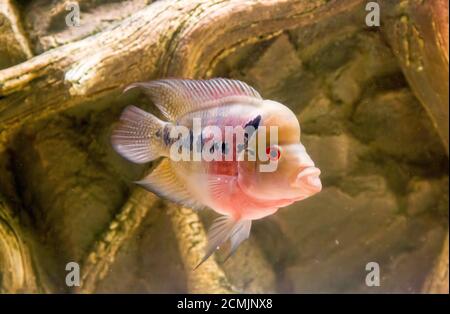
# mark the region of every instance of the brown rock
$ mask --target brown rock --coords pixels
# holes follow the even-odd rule
[[[0,70],[19,63],[33,56],[26,36],[21,26],[19,13],[11,0],[0,1]]]
[[[403,89],[398,91],[389,91],[364,100],[357,107],[353,117],[354,125],[354,134],[363,141],[380,151],[389,155],[404,159],[404,160],[418,162],[423,164],[439,158],[443,158],[445,154],[436,132],[433,129],[428,119],[424,119],[426,113],[408,89]]]
[[[333,136],[320,136],[303,134],[301,139],[307,151],[315,163],[321,170],[321,178],[326,179],[334,179],[350,172],[356,165],[359,153],[362,149],[361,145],[349,135],[344,134]]]
[[[301,61],[297,56],[296,52],[287,35],[281,35],[271,44],[251,69],[247,73],[246,78],[249,82],[254,84],[257,89],[269,92],[279,84],[283,83],[294,71],[301,71]]]

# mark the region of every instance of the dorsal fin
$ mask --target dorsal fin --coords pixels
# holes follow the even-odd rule
[[[124,92],[136,87],[142,88],[155,104],[168,119],[173,121],[187,113],[224,104],[235,101],[244,101],[251,103],[262,99],[257,91],[245,83],[237,80],[221,78],[215,78],[208,80],[170,79],[157,80],[148,82],[141,82],[132,84],[127,87]]]
[[[205,206],[195,199],[182,182],[176,175],[171,166],[169,158],[164,158],[156,168],[151,173],[141,180],[134,183],[142,185],[147,190],[176,203],[197,210],[204,208]]]

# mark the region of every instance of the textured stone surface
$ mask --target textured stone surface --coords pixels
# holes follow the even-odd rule
[[[259,90],[269,92],[275,88],[277,84],[283,84],[293,73],[302,72],[302,65],[292,44],[291,44],[287,35],[281,35],[275,39],[259,58],[254,65],[246,74],[245,79],[248,83],[253,85]]]
[[[421,106],[407,88],[395,91],[390,91],[378,94],[373,98],[363,100],[354,112],[353,118],[355,129],[355,135],[365,142],[376,148],[382,152],[395,157],[418,163],[431,162],[438,154],[443,155],[443,149],[435,132],[432,131],[430,121],[423,118],[425,113]]]
[[[10,0],[4,0],[0,2],[0,69],[6,68],[26,60],[32,57],[32,52],[27,38],[22,28],[20,18],[20,14],[16,7],[14,2]]]
[[[343,120],[345,116],[344,112],[341,107],[335,105],[325,94],[319,93],[316,97],[312,99],[308,105],[300,113],[298,117],[301,124],[302,133],[311,134],[309,133],[325,135],[340,135],[345,129],[344,121]]]
[[[103,281],[101,281],[96,291],[100,293],[181,293],[186,292],[186,278],[176,245],[176,240],[171,229],[169,218],[167,216],[164,208],[156,208],[151,211],[127,246],[123,247],[118,254],[116,260]]]
[[[321,177],[326,180],[330,178],[335,179],[351,172],[356,167],[358,158],[358,152],[362,149],[360,144],[353,138],[345,134],[333,136],[303,135],[302,140],[310,155],[313,159],[316,165],[320,168],[323,173]]]
[[[86,138],[81,139],[78,133],[71,129],[71,121],[62,118],[43,125],[38,134],[29,133],[25,129],[16,140],[16,151],[14,157],[15,170],[17,181],[25,208],[32,218],[34,227],[44,246],[48,248],[50,259],[53,259],[60,271],[54,272],[50,266],[47,271],[56,276],[60,274],[58,284],[63,282],[64,276],[61,275],[68,261],[80,262],[91,246],[98,233],[106,227],[117,209],[125,199],[127,192],[127,186],[122,182],[114,180],[115,175],[110,169],[106,169],[99,161],[91,155],[92,151],[86,146]],[[48,260],[43,253],[44,259]]]
[[[70,0],[57,1],[45,0],[36,0],[29,3],[24,9],[24,24],[30,36],[35,53],[40,53],[64,44],[84,38],[101,31],[136,12],[152,2],[152,0],[113,1],[83,0],[74,1]],[[71,26],[66,24],[66,16],[74,10],[69,6],[77,3],[80,10],[80,22],[79,26]]]

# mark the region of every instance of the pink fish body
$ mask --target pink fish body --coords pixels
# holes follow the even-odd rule
[[[117,152],[132,162],[144,163],[164,157],[158,166],[147,177],[137,182],[150,191],[177,203],[196,209],[207,207],[222,215],[213,224],[208,234],[208,243],[205,256],[199,265],[229,239],[231,246],[229,256],[235,251],[241,242],[248,238],[252,220],[260,219],[273,214],[280,208],[313,195],[321,190],[320,171],[314,164],[300,141],[300,125],[294,113],[287,107],[277,102],[263,99],[253,88],[242,82],[235,80],[218,78],[209,80],[192,80],[170,79],[132,84],[129,88],[139,87],[151,98],[167,120],[163,121],[153,115],[133,106],[126,107],[112,135],[112,144]],[[272,136],[276,132],[276,142],[272,143]]]

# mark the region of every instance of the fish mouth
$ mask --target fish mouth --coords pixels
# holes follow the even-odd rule
[[[320,169],[314,166],[303,167],[299,174],[295,178],[294,186],[305,190],[310,193],[316,193],[322,190],[322,186],[321,181],[319,177],[321,173]]]

